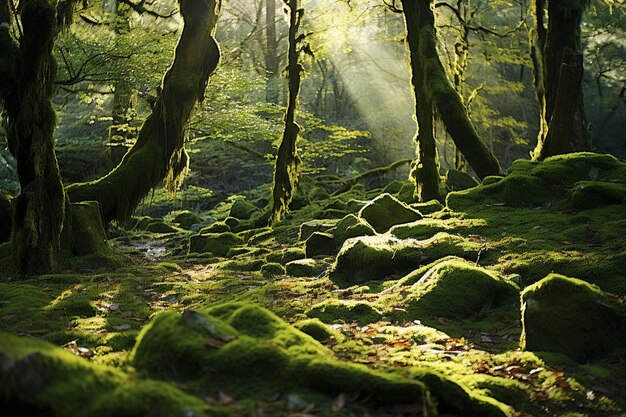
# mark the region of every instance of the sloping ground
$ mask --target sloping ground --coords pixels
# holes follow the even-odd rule
[[[388,416],[420,415],[615,416],[624,415],[626,392],[626,163],[607,155],[574,154],[551,158],[542,163],[516,161],[506,177],[488,177],[477,187],[448,194],[446,208],[435,202],[412,204],[403,184],[369,192],[359,185],[335,197],[314,188],[300,197],[299,208],[272,229],[264,227],[263,198],[234,201],[203,213],[173,213],[162,219],[140,218],[131,233],[118,230],[117,244],[132,248],[162,247],[164,264],[134,256],[135,264],[118,270],[48,275],[27,281],[0,283],[0,330],[23,337],[0,337],[0,406],[21,407],[21,414],[74,415],[150,415],[365,415]],[[35,336],[51,343],[45,344],[25,337]]]

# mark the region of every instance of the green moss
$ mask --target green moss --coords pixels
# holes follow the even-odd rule
[[[285,264],[292,261],[304,258],[306,256],[304,248],[294,247],[283,249],[271,252],[267,256],[267,260],[270,262],[276,262],[284,265]]]
[[[372,371],[362,366],[343,363],[334,359],[329,351],[311,337],[289,325],[270,312],[254,305],[231,303],[208,308],[202,311],[188,310],[181,315],[173,312],[159,314],[142,332],[131,356],[132,363],[138,370],[158,377],[184,381],[195,386],[210,395],[215,395],[220,391],[250,398],[263,398],[276,392],[299,392],[303,394],[319,392],[333,396],[342,393],[359,394],[372,403],[413,403],[427,400],[422,383]]]
[[[305,222],[300,225],[298,240],[305,241],[309,236],[315,232],[325,232],[334,227],[336,222],[332,222],[324,219],[322,220],[314,220]]]
[[[327,341],[331,338],[338,340],[342,339],[341,333],[329,326],[325,324],[317,318],[313,318],[299,321],[294,323],[294,327],[304,333],[309,335],[319,342],[323,343]]]
[[[410,207],[418,211],[424,215],[428,215],[439,211],[444,209],[444,206],[437,200],[429,200],[431,201],[420,203],[415,203],[410,205]]]
[[[146,226],[145,230],[152,233],[173,233],[177,231],[178,230],[170,225],[169,225],[162,221],[155,221],[150,223]]]
[[[327,269],[329,265],[325,262],[320,260],[308,258],[296,260],[287,263],[285,267],[287,275],[298,277],[316,277],[322,274]]]
[[[515,306],[519,292],[515,285],[505,281],[492,272],[486,270],[461,259],[449,259],[435,265],[423,274],[421,278],[408,289],[409,293],[402,305],[406,310],[409,318],[414,319],[445,317],[452,318],[469,318],[488,313],[490,309],[505,305]]]
[[[200,234],[216,233],[220,233],[229,232],[231,231],[230,226],[229,226],[223,221],[219,221],[205,227],[200,230]]]
[[[199,416],[218,415],[235,415],[225,407],[210,406],[200,399],[191,396],[165,383],[141,379],[133,374],[126,374],[114,368],[93,364],[68,352],[43,342],[28,338],[20,338],[3,333],[0,339],[0,359],[3,376],[0,381],[0,404],[5,410],[11,409],[21,415],[45,415],[102,416],[119,415],[130,416],[195,415]]]
[[[333,255],[336,253],[337,249],[336,243],[333,235],[329,233],[315,232],[305,241],[305,249],[306,257],[324,256]]]
[[[525,350],[562,352],[576,359],[585,359],[609,353],[613,349],[626,347],[622,332],[626,325],[626,307],[608,297],[597,288],[583,281],[556,274],[552,274],[522,291],[522,329],[521,346]]]
[[[380,320],[382,316],[382,312],[367,302],[342,300],[327,300],[310,308],[306,313],[307,317],[317,318],[326,323],[331,323],[339,320],[346,322],[357,322],[360,324],[374,323]]]
[[[580,181],[575,184],[571,194],[572,203],[576,209],[581,210],[605,206],[615,204],[626,204],[626,183],[615,183],[592,181]]]
[[[237,199],[233,204],[230,210],[230,217],[232,217],[241,220],[248,220],[254,213],[258,211],[258,208],[253,204],[243,199]]]
[[[337,246],[339,246],[346,240],[353,237],[362,236],[371,236],[376,234],[376,232],[372,226],[364,219],[351,214],[349,214],[340,220],[330,232],[334,236]]]
[[[418,212],[389,194],[382,194],[370,202],[359,211],[359,216],[366,220],[377,232],[381,233],[386,231],[391,227],[397,224],[406,223],[420,219],[423,216]]]
[[[236,235],[230,232],[226,232],[222,233],[212,233],[195,235],[190,237],[189,242],[189,253],[208,253],[213,255],[222,257],[226,256],[231,248],[243,244],[243,239]]]
[[[279,263],[274,263],[270,262],[265,264],[261,267],[261,273],[265,276],[278,276],[285,275],[285,267]]]
[[[445,180],[445,184],[448,190],[453,191],[459,191],[474,187],[478,185],[478,183],[472,176],[467,173],[459,171],[454,169],[450,169],[446,174]]]
[[[177,225],[183,229],[190,230],[193,225],[198,224],[202,222],[202,220],[199,216],[192,212],[186,210],[176,214],[173,220]]]

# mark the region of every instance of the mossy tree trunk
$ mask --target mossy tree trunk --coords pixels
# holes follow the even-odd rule
[[[280,72],[280,58],[278,49],[279,43],[277,36],[276,19],[276,13],[277,5],[276,0],[265,0],[265,12],[266,24],[265,33],[266,37],[264,58],[265,62],[265,68],[267,72],[266,97],[267,102],[277,104],[279,103],[279,85],[278,81]]]
[[[288,40],[289,41],[287,74],[288,78],[288,104],[285,119],[285,127],[281,143],[279,147],[275,165],[272,194],[274,198],[270,222],[274,223],[280,220],[288,210],[298,178],[299,160],[296,145],[300,129],[299,125],[295,121],[295,115],[297,108],[301,79],[302,67],[299,62],[298,33],[304,11],[299,7],[299,0],[284,0],[288,8],[290,22]]]
[[[531,42],[531,54],[534,64],[535,85],[540,106],[540,129],[536,148],[533,152],[533,157],[540,160],[552,155],[589,150],[591,145],[584,109],[582,86],[583,64],[582,60],[581,33],[582,16],[588,4],[588,0],[547,0],[548,21],[546,26],[544,19],[546,0],[535,0],[533,4],[533,13],[535,24]]]
[[[428,86],[429,82],[426,72],[426,61],[424,57],[428,56],[430,45],[424,39],[434,34],[429,31],[434,30],[434,15],[423,10],[429,8],[429,4],[423,1],[403,0],[403,8],[407,33],[407,42],[412,74],[412,84],[415,96],[415,109],[418,128],[415,140],[417,148],[415,160],[412,164],[411,177],[415,184],[415,196],[418,201],[428,201],[434,199],[441,200],[439,188],[440,183],[439,168],[439,161],[435,138],[434,121],[435,107],[430,90]]]
[[[215,28],[220,6],[220,0],[181,0],[180,11],[185,23],[176,51],[174,60],[164,77],[151,113],[142,126],[136,142],[116,168],[103,178],[88,183],[74,184],[67,189],[71,201],[99,201],[105,224],[115,219],[121,220],[130,216],[138,204],[148,193],[154,187],[163,181],[172,192],[180,186],[188,167],[188,156],[184,149],[185,128],[195,103],[202,101],[209,77],[216,68],[220,57],[219,47],[214,37]]]
[[[0,98],[7,115],[7,136],[9,150],[16,160],[21,192],[14,204],[12,235],[13,256],[19,273],[29,275],[48,272],[55,268],[60,247],[60,238],[65,212],[65,196],[54,148],[53,134],[56,123],[56,116],[51,101],[57,67],[52,54],[53,45],[60,28],[73,8],[73,3],[68,1],[51,3],[47,0],[30,0],[21,2],[18,10],[6,0],[2,0],[0,15],[2,23],[0,30],[0,75],[3,81],[0,90]],[[11,35],[12,29],[17,36]]]
[[[414,40],[409,40],[409,50],[412,66],[418,65],[417,73],[419,78],[426,80],[422,83],[424,91],[420,92],[416,87],[417,112],[418,124],[421,117],[426,126],[419,126],[418,142],[418,159],[414,165],[419,170],[421,153],[431,158],[433,153],[431,144],[419,145],[422,135],[426,141],[429,137],[422,133],[424,129],[431,130],[426,114],[428,108],[435,109],[443,122],[446,129],[457,147],[461,151],[476,174],[481,178],[490,175],[496,175],[502,172],[498,161],[480,137],[469,118],[466,109],[460,96],[453,86],[448,78],[436,48],[437,41],[432,0],[402,0],[403,11],[408,31],[411,26],[414,33],[408,36]],[[423,166],[430,171],[427,175],[418,173],[413,174],[417,181],[425,181],[434,178],[434,165],[430,163],[429,167]],[[435,113],[431,110],[430,120]],[[414,88],[416,81],[414,68]],[[425,149],[420,151],[420,145]],[[420,116],[421,111],[425,113]]]

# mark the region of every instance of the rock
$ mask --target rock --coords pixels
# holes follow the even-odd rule
[[[618,204],[626,204],[626,183],[599,182],[597,181],[580,181],[575,184],[571,192],[571,199],[574,206],[577,210],[591,209],[607,205]]]
[[[307,334],[312,337],[319,342],[324,343],[331,338],[338,340],[342,339],[341,333],[329,326],[325,324],[316,318],[297,321],[299,322],[294,323],[294,327],[302,332]]]
[[[424,215],[427,215],[443,210],[444,208],[443,204],[437,200],[434,199],[427,202],[421,203],[415,203],[410,205],[410,207],[418,211]]]
[[[258,207],[244,199],[237,199],[233,204],[231,208],[229,216],[241,220],[249,220],[253,213],[258,212]]]
[[[286,271],[287,275],[298,277],[313,277],[321,275],[328,267],[329,265],[325,262],[318,260],[309,258],[300,259],[288,262],[285,266]]]
[[[262,266],[260,272],[265,276],[278,276],[285,275],[285,267],[278,263],[270,262],[271,263],[267,263]]]
[[[333,234],[319,232],[315,232],[305,241],[305,249],[306,257],[310,258],[316,256],[325,256],[334,255],[337,250]]]
[[[367,302],[347,300],[327,300],[312,307],[306,313],[307,317],[317,318],[326,323],[331,323],[339,320],[346,322],[357,322],[362,325],[379,321],[382,316],[382,312]]]
[[[361,200],[351,200],[346,203],[345,211],[349,212],[350,213],[358,213],[368,202],[369,201]]]
[[[314,220],[305,222],[300,225],[299,231],[299,235],[298,240],[305,241],[309,236],[315,232],[325,232],[334,227],[336,222],[330,222],[325,219],[320,220]]]
[[[392,226],[398,224],[411,222],[422,218],[422,214],[411,208],[406,204],[401,202],[389,194],[382,194],[371,201],[360,210],[359,216],[365,219],[377,232],[382,233],[386,231]]]
[[[240,225],[240,220],[237,218],[230,216],[224,220],[224,222],[230,229],[232,231]]]
[[[414,239],[399,239],[389,236],[366,236],[349,239],[345,242],[336,258],[329,275],[331,279],[340,285],[347,286],[363,283],[372,280],[383,280],[392,275],[404,273],[448,255],[453,255],[475,259],[481,245],[479,242],[468,241],[460,237],[441,232],[429,239],[419,241]]]
[[[500,181],[504,178],[504,176],[498,175],[496,176],[487,176],[484,178],[483,179],[481,183],[483,185],[487,185],[494,184]]]
[[[445,179],[445,183],[448,190],[453,191],[459,191],[471,188],[477,186],[478,182],[470,175],[468,173],[459,171],[454,169],[450,169],[447,173]]]
[[[415,185],[410,182],[406,182],[402,187],[396,194],[398,200],[408,204],[415,203]]]
[[[626,326],[626,309],[624,305],[610,298],[598,288],[580,280],[556,274],[551,274],[523,290],[521,297],[522,331],[520,346],[525,350],[562,352],[577,360],[587,360],[608,353],[613,349],[623,349],[626,345],[624,330]]]
[[[202,223],[202,219],[194,213],[186,210],[174,216],[174,223],[178,225],[181,229],[190,230],[193,225]]]
[[[226,232],[222,233],[212,233],[195,235],[190,237],[189,242],[189,253],[208,253],[217,256],[222,257],[226,256],[231,248],[242,245],[244,241],[240,237],[230,232]]]
[[[152,233],[173,233],[177,231],[175,228],[169,225],[162,221],[154,221],[150,223],[146,226],[145,230]]]
[[[376,232],[372,226],[364,219],[351,214],[349,214],[340,220],[331,232],[335,239],[336,246],[339,246],[346,240],[353,237],[364,236],[372,236],[376,234]]]
[[[503,279],[493,272],[477,266],[465,260],[457,258],[446,260],[435,265],[425,272],[418,281],[413,284],[408,291],[409,293],[402,305],[410,320],[417,319],[445,317],[450,318],[472,318],[486,313],[493,308],[505,305],[515,306],[516,311],[519,307],[519,290],[515,285]],[[411,276],[406,278],[411,281]]]
[[[385,186],[383,190],[384,193],[393,194],[395,194],[399,192],[405,184],[410,183],[411,182],[394,180]]]
[[[299,247],[293,247],[291,248],[282,249],[269,253],[267,256],[267,260],[270,262],[274,262],[279,263],[283,265],[289,262],[296,260],[301,259],[306,257],[304,249]]]
[[[220,233],[229,232],[231,231],[229,226],[223,221],[219,221],[211,224],[209,226],[203,227],[200,231],[201,234],[214,233]]]

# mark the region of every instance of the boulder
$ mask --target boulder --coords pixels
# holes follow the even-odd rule
[[[325,219],[321,220],[314,220],[305,222],[300,225],[299,232],[298,240],[305,241],[309,236],[315,232],[325,232],[334,227],[336,222],[330,222]]]
[[[212,233],[195,235],[190,237],[189,242],[189,253],[207,253],[216,256],[222,257],[226,256],[231,248],[242,245],[244,240],[231,232],[225,232],[223,233]]]
[[[335,227],[335,228],[330,231],[334,237],[337,246],[339,246],[346,240],[353,237],[364,236],[372,236],[376,234],[376,232],[372,226],[364,219],[351,214],[349,214],[340,220]]]
[[[190,230],[194,224],[199,224],[203,221],[199,216],[192,212],[186,210],[177,214],[174,218],[174,223],[178,225],[181,229]]]
[[[241,220],[249,220],[253,213],[258,212],[258,207],[244,199],[237,199],[233,204],[230,210],[229,216]]]
[[[336,321],[351,322],[356,322],[362,325],[379,321],[382,317],[382,312],[368,303],[363,301],[341,300],[327,300],[310,308],[306,313],[307,317],[316,318],[325,323],[332,323]]]
[[[265,263],[261,268],[260,272],[265,276],[278,276],[285,275],[285,267],[278,263],[272,262],[268,263]]]
[[[453,191],[458,191],[468,189],[477,186],[478,182],[472,176],[465,172],[459,171],[455,169],[450,169],[447,173],[445,179],[445,183],[448,190]]]
[[[310,258],[316,256],[327,256],[334,255],[337,250],[336,245],[333,234],[319,232],[315,232],[305,241],[305,249],[306,257]]]
[[[598,288],[583,281],[556,274],[551,274],[538,282],[524,289],[521,295],[522,333],[520,345],[525,350],[562,352],[577,360],[587,360],[607,353],[616,348],[623,349],[626,345],[624,334],[626,327],[626,310],[625,305],[609,297]]]
[[[422,218],[422,214],[418,212],[389,194],[384,193],[379,196],[364,206],[359,212],[359,216],[366,220],[377,232],[382,233],[386,231],[391,227],[398,224],[411,222]]]
[[[296,260],[287,263],[285,267],[287,275],[298,277],[313,277],[318,276],[324,272],[328,267],[328,263],[319,260],[308,258]]]

